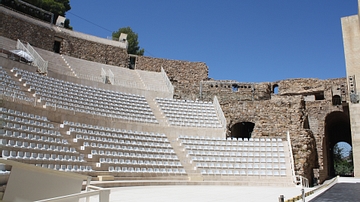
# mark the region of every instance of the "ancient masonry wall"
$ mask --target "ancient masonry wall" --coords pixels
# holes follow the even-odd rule
[[[128,63],[128,55],[126,49],[101,43],[98,43],[81,38],[73,36],[67,33],[61,31],[51,24],[39,21],[13,12],[1,7],[0,12],[1,25],[0,32],[1,36],[15,40],[19,39],[24,43],[29,43],[33,46],[50,51],[53,51],[55,40],[61,43],[60,53],[74,57],[92,61],[112,65],[125,67]]]
[[[206,64],[202,62],[194,62],[175,60],[164,59],[158,58],[154,58],[143,56],[139,56],[136,60],[136,69],[143,70],[160,72],[162,66],[173,85],[175,89],[174,98],[181,99],[190,99],[194,100],[198,98],[199,92],[200,82],[208,79],[208,68]]]

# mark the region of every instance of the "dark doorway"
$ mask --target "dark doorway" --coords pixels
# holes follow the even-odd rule
[[[332,103],[334,106],[337,105],[341,105],[342,101],[340,96],[338,95],[334,95],[332,98]]]
[[[60,53],[61,43],[60,41],[54,41],[53,51],[56,53]]]
[[[344,112],[338,111],[330,113],[326,116],[325,121],[325,144],[326,144],[324,149],[325,155],[323,156],[328,158],[323,160],[326,162],[327,160],[327,168],[329,177],[335,177],[336,175],[334,167],[334,148],[337,143],[341,142],[345,142],[349,144],[350,145],[352,145],[351,135],[350,122],[349,116]]]
[[[251,122],[241,122],[234,124],[231,128],[231,137],[236,138],[251,138],[251,135],[254,128],[255,124]]]
[[[129,69],[135,69],[136,61],[136,56],[130,56],[129,59]]]

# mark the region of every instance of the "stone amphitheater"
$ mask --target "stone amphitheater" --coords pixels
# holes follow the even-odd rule
[[[96,186],[111,187],[154,185],[223,185],[291,187],[301,184],[320,184],[335,176],[331,150],[337,142],[348,142],[353,148],[355,177],[360,176],[358,163],[357,110],[358,103],[355,76],[359,73],[356,69],[358,50],[354,44],[360,44],[358,15],[342,18],[347,69],[347,78],[321,80],[312,78],[290,79],[271,82],[249,83],[227,80],[215,80],[208,77],[209,67],[203,62],[193,62],[129,55],[123,42],[112,41],[65,29],[30,17],[1,6],[0,11],[1,26],[0,31],[1,124],[0,133],[2,159],[15,168],[19,162],[32,165],[27,170],[35,166],[44,173],[48,170],[59,171],[70,175],[74,173],[89,176]],[[22,48],[36,52],[40,59],[32,64],[19,61],[7,51]],[[2,169],[1,177],[3,201],[14,201],[14,196],[6,192],[10,185],[6,184],[13,170],[6,164]],[[17,193],[19,197],[27,197]]]

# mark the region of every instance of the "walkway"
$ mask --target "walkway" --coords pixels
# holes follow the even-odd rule
[[[355,178],[340,178],[338,183],[333,186],[327,190],[310,201],[313,202],[340,202],[338,201],[345,202],[349,202],[360,201],[360,180]]]
[[[301,193],[301,188],[297,187],[264,187],[266,186],[258,187],[232,186],[194,186],[189,185],[185,186],[147,186],[127,187],[111,188],[110,202],[167,202],[202,202],[200,201],[213,202],[221,201],[234,202],[242,201],[251,202],[278,201],[279,195],[285,195],[285,198],[290,198]],[[96,197],[91,197],[91,201],[96,201]]]

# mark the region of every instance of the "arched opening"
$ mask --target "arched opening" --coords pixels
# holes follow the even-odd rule
[[[334,153],[339,152],[333,150],[336,149],[335,145],[340,142],[344,142],[352,146],[351,133],[350,124],[350,120],[348,114],[340,111],[336,111],[331,113],[326,116],[325,121],[325,139],[324,158],[324,165],[327,166],[328,176],[332,177],[336,176],[334,160],[336,159]]]
[[[251,138],[251,135],[254,128],[255,124],[251,122],[241,122],[234,124],[231,128],[231,137],[234,138]]]
[[[278,94],[278,86],[279,88],[278,84],[274,84],[272,88],[273,95],[274,94]]]
[[[353,169],[354,171],[353,164],[352,149],[351,145],[346,142],[339,142],[333,146],[333,161],[335,173],[335,175],[344,176],[353,176]]]

